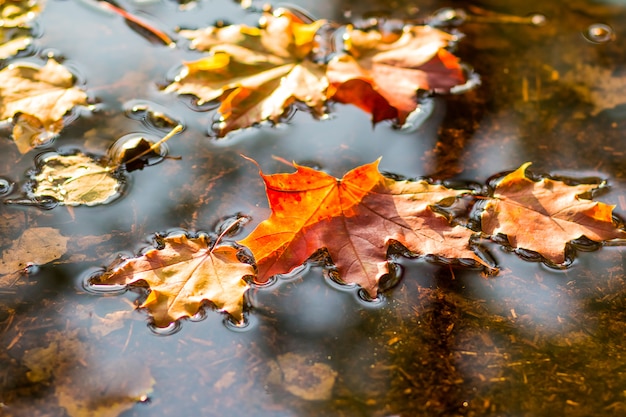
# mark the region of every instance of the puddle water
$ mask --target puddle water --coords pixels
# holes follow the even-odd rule
[[[91,1],[48,0],[37,24],[40,34],[29,54],[10,60],[41,64],[52,53],[74,72],[95,106],[81,111],[50,146],[20,156],[5,127],[0,138],[0,197],[21,198],[38,153],[77,150],[102,157],[119,138],[142,136],[156,141],[181,122],[185,130],[167,143],[167,154],[159,163],[129,172],[123,196],[110,204],[91,207],[41,207],[9,204],[0,205],[0,247],[5,252],[25,229],[50,226],[69,238],[67,252],[61,258],[0,282],[0,416],[122,415],[126,417],[191,415],[280,417],[325,416],[521,416],[532,415],[609,416],[625,414],[626,273],[624,248],[607,246],[591,253],[579,250],[571,268],[560,270],[526,260],[494,243],[483,242],[502,271],[487,279],[476,270],[399,257],[400,282],[375,301],[365,301],[357,288],[335,283],[323,268],[313,265],[250,290],[246,323],[237,325],[210,309],[167,329],[149,328],[147,314],[134,306],[147,295],[142,289],[104,293],[84,288],[86,277],[121,256],[131,256],[155,243],[155,232],[163,235],[178,230],[219,234],[241,215],[250,219],[229,241],[240,239],[269,214],[259,169],[240,155],[255,159],[266,173],[294,171],[283,162],[294,161],[340,177],[351,168],[382,158],[380,170],[408,178],[424,177],[461,184],[484,184],[491,178],[531,160],[533,173],[606,180],[610,187],[599,197],[626,216],[626,104],[624,49],[626,45],[626,3],[617,1],[456,1],[455,29],[465,34],[455,52],[481,76],[481,86],[463,94],[431,98],[412,129],[400,130],[385,122],[373,127],[367,114],[351,106],[335,105],[330,119],[319,121],[298,110],[284,124],[251,129],[220,140],[208,136],[214,112],[194,110],[190,100],[160,90],[182,62],[200,56],[176,36],[175,28],[199,28],[221,21],[254,25],[258,16],[227,0],[178,1],[125,1],[120,4],[173,37],[180,47],[169,48]],[[441,21],[449,4],[435,0],[384,2],[378,0],[318,2],[292,1],[315,16],[343,22],[369,15],[426,21],[434,12]]]

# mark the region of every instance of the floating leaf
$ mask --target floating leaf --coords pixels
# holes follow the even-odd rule
[[[259,27],[236,25],[221,27],[210,27],[195,31],[181,31],[182,35],[193,40],[190,47],[210,53],[198,61],[184,63],[185,69],[175,82],[168,86],[165,91],[196,95],[201,103],[219,100],[221,104],[219,109],[222,119],[217,132],[221,137],[233,130],[248,127],[263,121],[279,121],[290,105],[297,101],[304,103],[315,116],[323,116],[327,84],[323,66],[306,59],[315,45],[314,36],[324,21],[316,21],[307,25],[286,9],[278,9],[273,13],[264,13]]]
[[[417,90],[448,92],[455,86],[463,84],[466,80],[457,58],[445,49],[455,37],[447,33],[429,26],[420,26],[406,25],[399,36],[391,36],[376,30],[365,31],[348,27],[345,37],[347,46],[347,54],[337,54],[328,64],[327,76],[331,85],[329,89],[329,97],[336,101],[353,104],[370,113],[374,123],[387,119],[397,119],[400,124],[404,123],[408,115],[417,108]]]
[[[31,43],[32,39],[30,35],[29,22],[39,14],[43,5],[44,1],[22,0],[5,0],[0,3],[0,59],[5,59],[14,55],[18,52],[24,49]]]
[[[243,296],[249,287],[243,278],[254,274],[253,266],[237,260],[237,250],[230,246],[211,246],[208,236],[202,235],[194,239],[183,235],[165,237],[163,241],[163,248],[150,250],[140,257],[124,260],[114,265],[98,279],[98,284],[111,285],[119,284],[128,285],[143,281],[150,286],[150,294],[141,307],[149,310],[157,326],[165,327],[179,318],[193,316],[199,311],[205,301],[210,301],[219,309],[229,313],[237,322],[243,319]]]
[[[120,182],[113,174],[113,169],[86,155],[80,153],[73,155],[63,155],[53,154],[42,159],[39,173],[34,177],[35,184],[32,191],[34,197],[54,197],[60,204],[69,205],[94,205],[107,203],[119,196]]]
[[[25,26],[41,12],[44,4],[44,0],[3,0],[0,4],[0,27],[21,27]]]
[[[626,238],[626,231],[616,228],[612,218],[613,206],[579,197],[599,187],[597,184],[582,184],[571,186],[560,181],[544,178],[536,182],[526,177],[526,170],[531,163],[526,163],[501,179],[495,188],[493,198],[487,202],[482,215],[482,230],[489,235],[505,234],[511,247],[531,250],[537,252],[550,261],[559,264],[565,262],[565,246],[570,241],[584,236],[594,241],[601,241],[619,238]]]
[[[470,247],[471,230],[450,224],[445,217],[432,211],[430,206],[444,199],[457,196],[464,191],[450,189],[423,181],[397,181],[383,177],[377,170],[378,161],[357,168],[349,172],[340,180],[322,172],[294,164],[297,171],[291,174],[262,175],[272,213],[270,218],[260,223],[254,231],[239,243],[250,249],[257,263],[259,281],[264,282],[273,274],[286,273],[302,263],[320,248],[327,248],[343,282],[360,284],[372,297],[376,297],[379,279],[388,272],[387,249],[392,240],[400,242],[410,250],[425,255],[434,255],[446,258],[466,258],[483,263]]]
[[[27,64],[12,64],[0,71],[0,120],[14,119],[13,137],[21,153],[25,153],[34,147],[46,144],[63,129],[63,116],[76,105],[87,105],[87,96],[85,92],[73,86],[74,82],[73,76],[65,67],[50,58],[44,67],[38,67]]]
[[[25,34],[26,30],[16,29],[10,29],[8,30],[0,27],[0,59],[5,59],[10,57],[25,49],[31,42],[31,37]]]

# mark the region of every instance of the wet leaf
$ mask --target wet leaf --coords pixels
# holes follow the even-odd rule
[[[0,59],[5,59],[10,57],[16,54],[20,51],[25,49],[31,42],[31,37],[23,34],[19,31],[13,29],[7,30],[0,27]]]
[[[19,0],[15,1],[9,0],[5,0],[0,5],[0,59],[5,59],[14,55],[18,52],[24,49],[31,43],[32,39],[29,32],[29,24],[40,12],[44,2],[31,0],[29,1]]]
[[[397,119],[400,124],[404,123],[408,115],[417,108],[417,90],[423,90],[448,93],[454,86],[462,85],[466,80],[457,58],[445,49],[456,38],[450,34],[428,26],[420,26],[406,25],[400,35],[395,36],[375,30],[365,31],[348,27],[345,37],[347,45],[347,54],[337,54],[328,64],[327,76],[331,85],[328,91],[331,99],[344,103],[351,103],[372,114],[373,123],[388,119]]]
[[[0,27],[17,27],[26,25],[41,12],[42,9],[45,2],[44,0],[3,0],[0,4]]]
[[[52,331],[47,334],[48,346],[39,347],[26,351],[22,360],[28,369],[27,378],[32,382],[52,382],[59,405],[65,409],[68,417],[116,417],[140,402],[146,400],[155,382],[148,369],[138,357],[133,359],[118,357],[102,360],[107,357],[93,347],[81,341],[77,329],[64,332]]]
[[[113,176],[113,170],[94,159],[86,155],[78,153],[74,155],[63,155],[53,154],[41,160],[41,167],[39,173],[34,177],[35,184],[32,192],[34,197],[41,197],[46,196],[55,198],[60,204],[69,205],[86,205],[90,206],[109,202],[119,195],[120,181]]]
[[[248,236],[239,243],[250,249],[257,263],[259,281],[264,282],[273,274],[286,273],[302,263],[320,248],[327,248],[343,282],[360,284],[372,297],[376,297],[379,279],[388,272],[386,253],[391,240],[398,241],[413,252],[449,258],[468,258],[483,263],[468,245],[473,232],[463,227],[450,225],[446,218],[432,211],[431,205],[464,192],[421,181],[397,181],[383,177],[377,170],[378,161],[351,170],[340,180],[322,172],[294,164],[297,171],[291,174],[261,175],[265,183],[269,204],[272,211],[270,218],[264,221]]]
[[[144,280],[150,287],[150,294],[141,307],[149,310],[157,326],[165,327],[179,318],[193,316],[200,310],[204,302],[210,301],[219,309],[228,313],[237,321],[241,321],[243,317],[243,297],[248,288],[243,278],[254,274],[253,266],[240,262],[237,258],[237,250],[229,246],[210,246],[209,237],[202,235],[196,238],[189,238],[184,235],[164,237],[162,249],[151,249],[142,256],[126,260],[112,266],[99,280],[100,284],[113,284],[130,285]]]
[[[338,373],[327,364],[320,362],[314,362],[305,356],[295,353],[291,352],[278,356],[277,362],[270,362],[271,371],[275,375],[270,375],[270,380],[282,386],[285,390],[294,395],[305,400],[312,401],[320,401],[327,400],[332,397],[332,392]]]
[[[34,147],[44,145],[56,136],[63,128],[63,116],[76,105],[87,105],[87,96],[85,92],[73,86],[74,82],[73,76],[65,67],[50,58],[44,67],[38,67],[28,64],[12,64],[0,71],[0,120],[6,120],[13,119],[15,125],[13,131],[13,137],[21,153],[25,153]]]
[[[216,100],[220,101],[221,122],[217,130],[219,135],[223,136],[233,130],[249,127],[258,122],[267,121],[278,122],[292,103],[298,101],[304,103],[315,116],[323,116],[326,97],[327,80],[324,74],[324,67],[306,59],[315,46],[314,35],[325,21],[318,21],[308,24],[303,22],[293,14],[283,9],[278,9],[273,13],[265,13],[258,27],[235,25],[223,27],[211,27],[194,31],[181,31],[182,35],[193,40],[190,47],[210,53],[205,57],[193,62],[186,62],[184,70],[175,82],[168,86],[165,91],[196,95],[200,100],[200,104]]]
[[[0,275],[11,274],[21,271],[30,266],[43,265],[58,259],[66,253],[67,249],[68,238],[60,234],[59,230],[48,227],[36,227],[25,230],[21,236],[14,241],[13,245],[2,252],[2,257],[0,260]]]
[[[581,195],[597,188],[599,184],[582,184],[570,186],[560,181],[544,178],[536,182],[526,177],[526,170],[531,163],[525,163],[521,167],[504,177],[495,188],[493,197],[486,205],[482,214],[482,230],[489,235],[506,234],[511,247],[531,250],[537,252],[550,261],[559,264],[565,262],[565,246],[570,241],[584,236],[594,241],[602,241],[619,238],[626,238],[626,232],[616,228],[612,218],[613,206],[579,197]]]

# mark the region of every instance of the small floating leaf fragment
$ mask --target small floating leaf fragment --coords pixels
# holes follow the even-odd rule
[[[32,193],[36,197],[48,196],[54,198],[61,204],[74,206],[79,205],[86,205],[90,206],[109,202],[119,196],[120,182],[115,176],[111,168],[103,165],[98,161],[89,156],[80,153],[72,155],[65,155],[53,154],[41,160],[41,169],[34,179],[35,183]]]
[[[25,153],[35,147],[44,145],[54,138],[63,129],[63,116],[74,107],[78,105],[87,105],[87,94],[79,88],[74,87],[74,76],[63,66],[50,58],[42,68],[25,63],[10,65],[0,71],[0,120],[6,121],[11,119],[15,122],[13,130],[13,137],[21,153]]]
[[[613,29],[609,26],[605,24],[601,23],[597,23],[589,26],[583,34],[584,38],[590,42],[600,44],[609,42],[615,39],[615,33]]]

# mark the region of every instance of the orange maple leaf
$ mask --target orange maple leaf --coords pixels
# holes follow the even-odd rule
[[[559,181],[544,178],[537,182],[526,177],[526,170],[531,163],[526,163],[505,177],[497,184],[492,199],[488,201],[481,216],[482,220],[482,230],[489,235],[505,234],[511,247],[516,249],[521,248],[537,252],[550,261],[557,264],[565,262],[565,246],[570,241],[584,236],[595,241],[603,241],[618,238],[626,238],[626,232],[615,227],[612,216],[613,206],[579,197],[582,194],[600,187],[596,184],[582,184],[571,186]]]
[[[163,249],[151,249],[142,256],[125,260],[113,266],[98,279],[99,284],[111,285],[116,284],[129,285],[145,280],[151,291],[141,308],[147,308],[153,316],[155,325],[159,327],[165,327],[179,318],[192,316],[198,312],[204,301],[210,301],[218,308],[228,313],[237,321],[242,321],[243,296],[249,287],[242,277],[254,275],[253,267],[238,260],[236,254],[238,250],[229,246],[211,246],[208,237],[204,235],[194,238],[189,238],[183,234],[163,238]]]
[[[423,181],[396,181],[382,176],[377,169],[378,160],[348,172],[341,180],[319,171],[294,164],[297,172],[288,174],[261,175],[265,183],[267,195],[272,212],[270,218],[260,223],[240,244],[248,247],[254,256],[258,270],[257,281],[264,282],[272,275],[288,272],[302,263],[320,248],[326,248],[338,270],[341,280],[347,283],[356,283],[365,289],[371,297],[376,297],[379,279],[388,272],[386,249],[391,240],[398,241],[413,252],[449,258],[468,258],[480,263],[484,262],[470,249],[471,230],[450,224],[445,217],[432,211],[429,206],[449,197],[454,197],[465,191],[449,189]]]
[[[328,90],[329,98],[342,103],[351,103],[372,114],[373,123],[388,119],[397,119],[400,124],[404,123],[408,115],[417,108],[417,90],[428,90],[436,92],[449,92],[451,88],[466,82],[465,76],[457,58],[445,49],[455,37],[450,34],[429,26],[420,26],[406,25],[399,36],[390,38],[380,31],[364,31],[348,27],[345,37],[347,41],[347,54],[339,54],[329,62],[326,74],[331,85]]]

